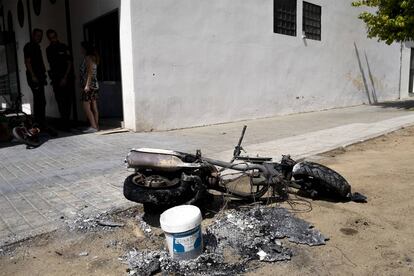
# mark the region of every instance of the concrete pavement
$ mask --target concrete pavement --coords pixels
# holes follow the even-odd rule
[[[37,149],[27,150],[23,144],[0,148],[0,245],[61,227],[66,219],[73,217],[79,212],[90,215],[116,208],[122,208],[134,205],[123,198],[122,191],[123,180],[130,172],[126,170],[123,161],[129,149],[135,147],[153,147],[193,152],[201,148],[204,155],[230,160],[234,145],[238,139],[243,125],[248,125],[243,146],[250,154],[259,154],[278,158],[282,154],[291,154],[297,158],[307,157],[342,146],[371,138],[410,125],[414,125],[414,102],[407,101],[402,103],[383,104],[379,106],[360,106],[309,113],[299,114],[210,126],[162,132],[140,133],[129,132],[104,135],[102,133],[70,136],[50,140]]]

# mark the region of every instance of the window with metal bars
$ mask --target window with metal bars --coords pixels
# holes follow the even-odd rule
[[[303,32],[307,39],[319,40],[320,42],[321,38],[321,6],[306,2],[303,2]]]
[[[297,0],[274,0],[274,33],[284,34],[285,35],[296,36],[296,24],[297,4]]]

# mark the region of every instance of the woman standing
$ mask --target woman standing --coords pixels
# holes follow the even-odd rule
[[[81,96],[82,101],[84,110],[90,124],[90,127],[83,132],[85,133],[91,133],[99,131],[99,115],[97,105],[99,86],[97,78],[97,67],[99,63],[99,57],[94,48],[90,43],[85,41],[81,43],[82,49],[82,54],[85,56],[80,66]]]

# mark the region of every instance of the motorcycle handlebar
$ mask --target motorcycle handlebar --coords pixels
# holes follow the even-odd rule
[[[238,142],[237,146],[240,147],[245,134],[246,128],[247,130],[247,125],[243,125],[245,126],[243,127],[241,135]]]
[[[235,147],[233,153],[233,157],[230,162],[231,163],[233,163],[235,159],[239,156],[240,156],[240,154],[243,149],[241,146],[242,141],[244,137],[246,129],[247,129],[247,125],[244,125],[242,132],[237,145]]]

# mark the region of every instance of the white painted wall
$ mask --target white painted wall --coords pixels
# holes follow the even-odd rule
[[[398,84],[399,80],[400,56],[399,44],[388,45],[366,38],[365,26],[357,17],[361,10],[351,7],[352,0],[335,1],[313,0],[308,1],[322,6],[322,41],[302,40],[302,1],[298,0],[297,36],[293,37],[273,33],[273,0],[244,1],[240,0],[143,0],[131,1],[134,84],[137,117],[136,130],[169,129],[202,125],[284,114],[347,106],[368,103],[367,94],[356,53],[357,49],[369,93],[375,90],[378,100],[390,100],[399,98]]]
[[[121,8],[120,24],[121,28],[121,56],[125,127],[136,130],[170,129],[249,119],[368,103],[366,89],[371,95],[374,90],[379,101],[408,97],[409,46],[405,44],[402,52],[401,93],[398,88],[400,75],[400,44],[388,45],[366,38],[365,26],[357,17],[360,10],[350,6],[351,0],[336,1],[320,0],[308,0],[322,6],[322,41],[305,40],[301,39],[302,27],[302,1],[298,0],[297,37],[273,34],[273,0],[244,1],[240,0],[90,0],[70,0],[74,64],[78,84],[78,69],[81,58],[80,43],[83,39],[83,25],[112,10]],[[62,42],[66,43],[64,0],[58,0],[54,6],[48,1],[42,1],[42,14],[38,17],[32,12],[32,26],[46,29],[55,27]],[[12,10],[16,32],[23,103],[32,103],[32,95],[26,81],[23,53],[23,46],[29,39],[27,15],[23,29],[18,26],[16,10],[17,1],[3,1],[6,17],[8,10]],[[50,85],[47,90],[47,116],[58,116]],[[82,119],[83,113],[78,100],[78,114]],[[47,48],[46,37],[41,47]],[[358,49],[361,69],[356,55]],[[80,87],[76,86],[78,99]],[[45,54],[44,61],[48,67]]]

